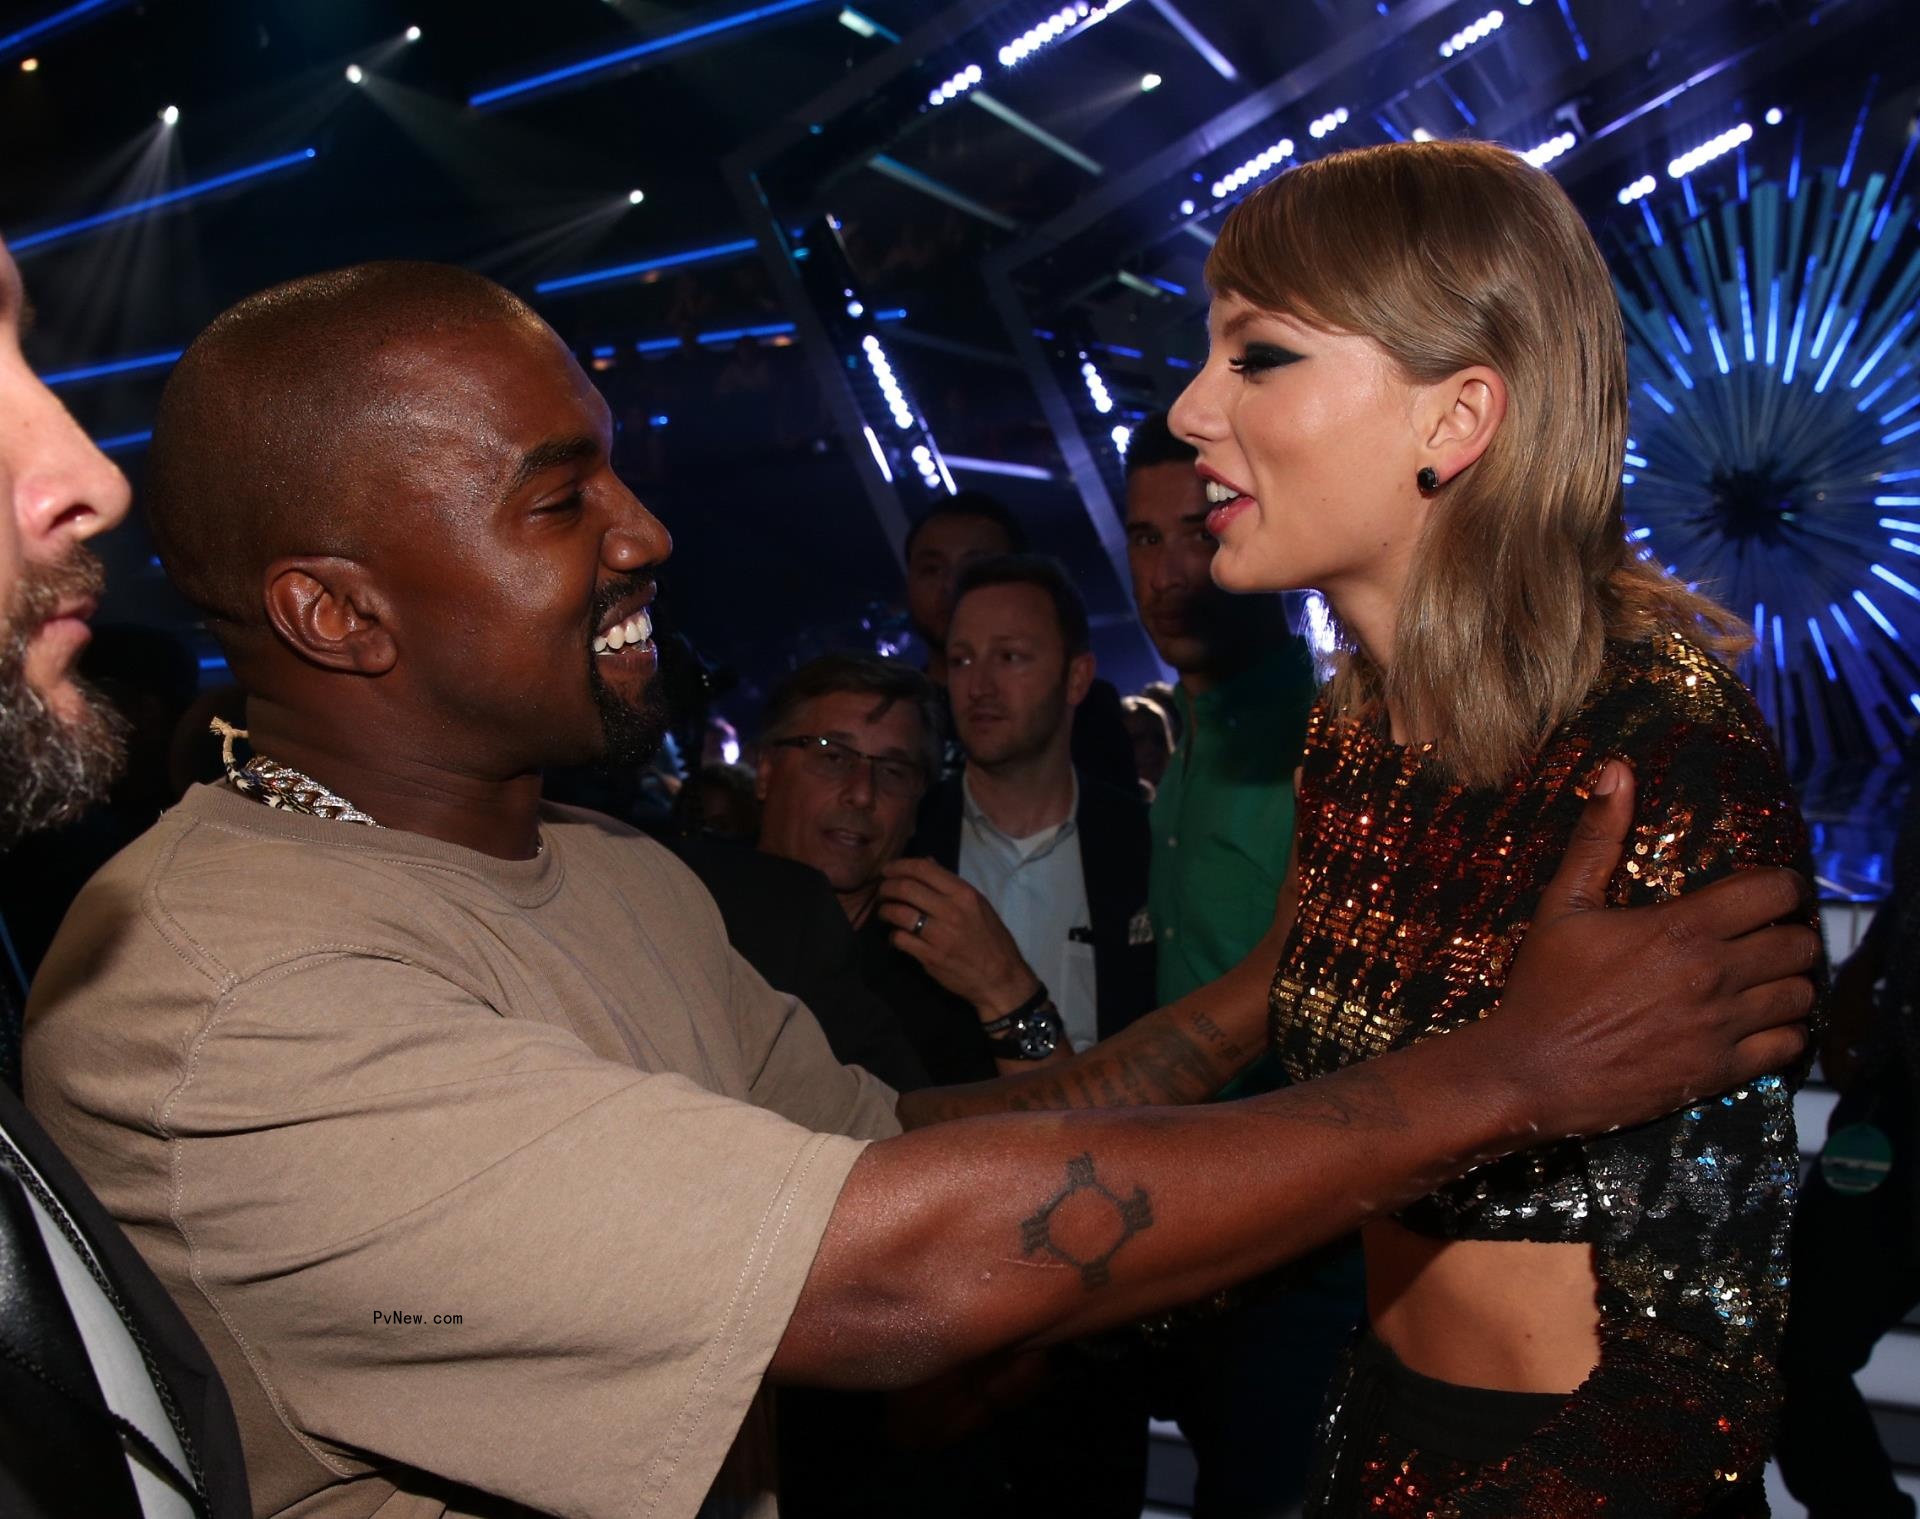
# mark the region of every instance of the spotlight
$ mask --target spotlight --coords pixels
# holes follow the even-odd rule
[[[1653,175],[1644,175],[1639,178],[1616,193],[1616,200],[1621,206],[1629,205],[1652,193],[1657,187],[1657,181]]]
[[[848,316],[856,319],[862,316],[865,310],[863,303],[857,299],[847,300],[845,309]]]
[[[1194,214],[1196,209],[1195,204],[1191,199],[1181,201],[1179,208],[1180,212],[1183,216],[1190,216]]]
[[[1124,458],[1131,440],[1131,428],[1123,424],[1117,424],[1111,429],[1110,436],[1116,449]]]
[[[1504,22],[1503,12],[1495,8],[1467,27],[1455,33],[1438,47],[1439,56],[1449,59],[1461,53],[1501,27]]]
[[[174,105],[168,105],[158,113],[159,119],[163,124],[170,127],[176,125],[180,117],[180,109]]]
[[[404,34],[405,40],[410,43],[418,42],[423,35],[422,30],[418,25],[409,25]]]
[[[1544,167],[1575,146],[1575,135],[1569,131],[1564,131],[1520,154],[1524,160],[1534,167]]]
[[[1777,106],[1768,109],[1765,113],[1764,118],[1765,123],[1770,126],[1777,126],[1783,121],[1783,111]]]
[[[37,72],[40,66],[38,57],[28,57],[21,61],[20,68],[22,73],[32,73]]]
[[[1434,140],[1434,134],[1422,127],[1415,127],[1411,134],[1412,140],[1416,142],[1430,142]]]
[[[1140,87],[1143,92],[1148,92],[1158,88],[1163,81],[1161,76],[1156,73],[1148,73],[1141,78]]]
[[[627,193],[627,201],[629,205],[637,206],[643,203],[645,196],[643,191],[636,188]]]
[[[1731,151],[1753,138],[1753,130],[1750,124],[1744,122],[1719,134],[1709,141],[1670,161],[1667,167],[1669,178],[1683,179],[1707,163]]]
[[[358,63],[348,65],[345,71],[345,77],[350,84],[360,85],[364,79],[364,72]]]

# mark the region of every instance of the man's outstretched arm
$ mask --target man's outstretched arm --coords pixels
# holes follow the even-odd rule
[[[1001,1347],[1072,1337],[1202,1295],[1310,1250],[1500,1154],[1646,1120],[1789,1063],[1804,1048],[1818,936],[1802,925],[1759,927],[1804,911],[1805,885],[1789,872],[1758,872],[1655,909],[1605,912],[1599,907],[1631,815],[1630,783],[1590,803],[1573,848],[1547,893],[1500,1010],[1481,1023],[1304,1086],[1232,1104],[1189,1110],[1032,1113],[961,1121],[871,1145],[850,1174],[770,1373],[783,1380],[852,1386],[906,1385]]]

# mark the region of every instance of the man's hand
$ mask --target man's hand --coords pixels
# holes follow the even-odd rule
[[[894,946],[919,961],[943,987],[973,1004],[984,1022],[1005,1015],[1029,999],[1041,983],[1024,961],[1011,934],[988,901],[971,884],[929,860],[907,858],[884,866],[878,915],[895,930],[890,937]]]
[[[1530,1100],[1543,1138],[1590,1134],[1641,1123],[1790,1064],[1805,1048],[1821,941],[1803,921],[1809,902],[1809,885],[1792,871],[1749,870],[1672,901],[1635,909],[1608,909],[1606,889],[1618,866],[1633,816],[1634,782],[1630,768],[1616,759],[1606,766],[1510,972],[1500,1008],[1483,1026]]]

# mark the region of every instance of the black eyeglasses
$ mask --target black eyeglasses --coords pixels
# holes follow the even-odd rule
[[[917,796],[926,785],[926,768],[917,762],[893,757],[871,755],[835,739],[816,735],[798,735],[776,741],[773,747],[797,749],[810,770],[821,777],[842,780],[850,778],[862,762],[870,764],[876,789],[894,796]]]

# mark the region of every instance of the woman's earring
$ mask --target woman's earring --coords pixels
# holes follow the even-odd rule
[[[1416,479],[1419,490],[1424,494],[1431,495],[1439,489],[1441,482],[1436,470],[1432,467],[1425,467],[1418,471]]]

